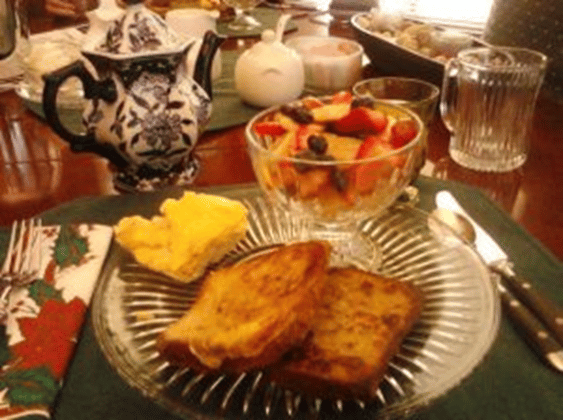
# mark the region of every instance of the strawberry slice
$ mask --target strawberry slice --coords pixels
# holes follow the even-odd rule
[[[384,130],[387,126],[388,122],[388,118],[383,112],[367,108],[364,108],[369,118],[371,123],[371,127],[373,128],[375,132],[380,132]]]
[[[367,132],[370,133],[378,133],[384,130],[388,121],[386,116],[381,112],[362,107],[360,107],[351,109],[349,113],[332,124],[333,131],[343,134],[347,134]]]
[[[358,163],[355,168],[355,183],[354,183],[357,193],[361,195],[370,194],[376,186],[379,180],[383,179],[389,176],[393,168],[393,163],[394,155],[387,159],[377,160],[372,162]],[[393,149],[387,140],[382,136],[371,136],[370,141],[372,144],[370,151],[369,157],[388,155]]]
[[[347,91],[341,91],[336,93],[332,96],[331,101],[332,104],[347,103],[351,103],[353,98],[353,96],[351,92]]]
[[[379,134],[367,136],[359,148],[356,157],[357,159],[361,159],[373,156],[380,154],[381,147],[386,147],[391,151],[390,142],[390,136],[388,130]]]
[[[277,122],[267,121],[262,121],[264,122],[259,122],[254,125],[254,130],[256,134],[262,136],[266,135],[271,136],[277,136],[285,134],[287,129]]]
[[[310,110],[311,109],[320,107],[325,105],[321,100],[315,97],[309,96],[307,97],[306,97],[301,100],[301,104],[306,108]]]
[[[389,177],[395,168],[402,168],[406,162],[406,156],[400,153],[395,155],[391,152],[395,150],[390,142],[391,138],[390,129],[378,135],[373,135],[367,137],[358,151],[357,158],[359,159],[372,157],[389,155],[388,158],[377,160],[370,162],[359,163],[355,165],[353,177],[355,189],[358,194],[363,195],[372,193],[376,186],[379,180],[385,179]]]
[[[391,144],[394,148],[398,148],[402,147],[408,143],[415,138],[418,133],[417,125],[414,120],[408,119],[410,120],[402,120],[398,121],[392,126],[391,131]]]

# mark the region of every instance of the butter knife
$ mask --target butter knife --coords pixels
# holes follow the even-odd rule
[[[502,300],[509,315],[518,322],[520,329],[527,334],[527,341],[533,343],[534,347],[541,352],[552,366],[563,372],[563,310],[532,287],[530,283],[516,275],[508,256],[490,235],[470,217],[449,191],[439,191],[435,198],[437,207],[456,212],[467,218],[475,229],[475,248],[492,271],[498,274],[503,282],[499,284]],[[522,306],[515,296],[523,302],[527,307]],[[532,313],[527,308],[532,309]]]

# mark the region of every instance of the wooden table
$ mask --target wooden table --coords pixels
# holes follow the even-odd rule
[[[76,154],[41,120],[28,110],[13,92],[0,93],[1,128],[0,151],[0,226],[6,226],[16,219],[27,217],[79,197],[115,194],[112,184],[112,177],[105,160],[89,153]],[[531,151],[528,160],[520,170],[502,174],[488,174],[465,170],[451,161],[448,156],[449,134],[438,116],[430,124],[428,161],[422,173],[440,178],[457,180],[480,188],[521,225],[555,254],[558,258],[563,259],[563,191],[563,105],[541,96],[537,105],[531,137]],[[202,162],[202,169],[195,183],[196,186],[244,183],[256,181],[246,151],[242,125],[226,129],[205,133],[197,144],[197,152]],[[297,20],[298,28],[296,34],[333,34],[352,37],[351,27],[337,23],[327,24],[313,22],[307,15]],[[225,49],[244,49],[256,39],[244,41],[230,40],[224,45]],[[365,70],[366,77],[375,74],[375,70],[368,65]],[[37,24],[42,28],[49,27],[49,22],[42,21]]]

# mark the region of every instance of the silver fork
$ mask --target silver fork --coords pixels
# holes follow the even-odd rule
[[[7,317],[9,298],[10,294],[14,288],[22,287],[36,280],[41,263],[42,220],[37,218],[13,222],[9,244],[4,263],[0,272],[0,323],[3,323]]]

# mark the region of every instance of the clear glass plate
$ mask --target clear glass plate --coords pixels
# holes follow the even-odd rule
[[[498,330],[500,311],[498,295],[485,266],[469,245],[456,237],[424,212],[406,206],[392,208],[377,218],[366,220],[361,231],[383,251],[380,272],[416,284],[424,293],[422,317],[404,341],[398,354],[393,358],[375,399],[367,401],[325,399],[322,395],[301,395],[268,382],[260,371],[237,375],[215,374],[198,374],[188,369],[179,369],[171,365],[160,355],[155,346],[158,334],[188,310],[200,286],[199,280],[186,286],[135,264],[131,257],[115,245],[111,249],[94,296],[92,310],[95,333],[103,351],[111,364],[124,379],[144,395],[184,418],[212,419],[225,418],[365,418],[380,419],[408,415],[459,384],[480,362],[491,346]],[[290,242],[300,237],[302,225],[270,207],[260,196],[247,194],[238,197],[249,209],[250,228],[247,237],[219,264],[223,264],[259,251],[273,244]]]

